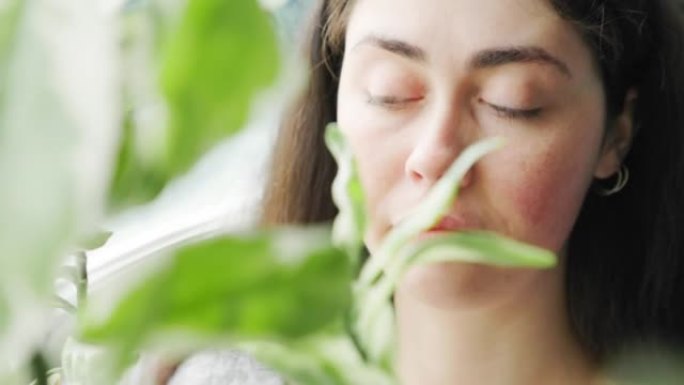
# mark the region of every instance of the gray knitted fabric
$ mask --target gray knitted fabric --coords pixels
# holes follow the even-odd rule
[[[241,352],[233,350],[211,350],[198,353],[185,360],[179,367],[167,385],[284,385],[284,381],[274,372],[266,368],[251,357]]]

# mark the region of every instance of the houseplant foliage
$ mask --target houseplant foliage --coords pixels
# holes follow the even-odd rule
[[[357,280],[351,273],[357,266],[363,230],[362,194],[347,194],[360,186],[351,158],[343,155],[351,153],[334,123],[328,127],[328,144],[337,157],[340,170],[335,185],[335,196],[340,212],[329,240],[331,229],[308,228],[261,231],[253,235],[229,236],[188,247],[176,254],[168,268],[157,272],[131,291],[104,323],[88,321],[87,312],[83,318],[81,339],[108,346],[114,374],[127,365],[131,354],[152,341],[173,340],[175,349],[181,346],[189,350],[206,345],[205,339],[219,340],[247,349],[296,384],[343,384],[393,383],[394,322],[390,299],[400,275],[413,263],[451,260],[541,268],[552,266],[555,260],[553,255],[545,251],[488,233],[474,233],[443,236],[429,241],[414,243],[415,236],[433,226],[453,203],[460,179],[475,161],[500,145],[499,139],[480,142],[464,152],[416,212],[390,234],[381,249],[397,253],[400,258],[374,256],[373,263],[366,263]]]
[[[24,365],[34,353],[45,329],[53,281],[62,256],[75,250],[80,241],[95,228],[105,206],[108,182],[118,134],[118,104],[116,92],[116,62],[113,55],[116,42],[109,24],[93,15],[93,3],[86,1],[59,2],[22,0],[2,2],[0,14],[0,182],[3,187],[0,193],[0,283],[0,373],[15,379],[21,378]]]
[[[53,284],[65,255],[82,249],[83,240],[100,231],[97,224],[111,207],[119,208],[151,199],[169,179],[187,170],[194,160],[218,141],[243,127],[251,99],[257,92],[272,83],[279,69],[279,54],[268,14],[254,1],[170,1],[10,0],[0,2],[0,182],[4,186],[0,195],[0,275],[0,377],[2,383],[27,383],[29,362],[37,353],[46,328]],[[155,120],[138,118],[149,110],[157,111]],[[136,71],[148,74],[148,79],[135,78]],[[177,61],[176,54],[192,59]]]

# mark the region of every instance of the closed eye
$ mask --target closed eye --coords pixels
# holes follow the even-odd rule
[[[486,102],[485,102],[489,107],[493,109],[497,116],[504,118],[511,119],[532,119],[537,117],[542,113],[542,108],[521,109],[498,105]]]
[[[422,99],[422,97],[403,97],[391,95],[375,95],[367,94],[367,103],[371,105],[395,109],[401,108],[411,103],[416,102]]]

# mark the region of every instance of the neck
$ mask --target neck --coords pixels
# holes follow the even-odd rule
[[[527,385],[531,384],[584,385],[592,383],[591,376],[594,371],[570,331],[565,308],[560,268],[539,274],[538,280],[518,296],[496,306],[472,308],[439,308],[426,303],[409,291],[398,290],[395,297],[399,334],[398,371],[402,385]]]

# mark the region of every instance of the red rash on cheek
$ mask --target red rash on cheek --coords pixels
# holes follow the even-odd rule
[[[545,154],[533,162],[526,162],[525,166],[518,170],[510,189],[505,189],[509,195],[509,201],[512,206],[506,210],[514,219],[509,218],[512,233],[523,240],[557,251],[561,248],[567,238],[574,223],[583,198],[586,185],[585,171],[581,165],[576,163]]]
[[[539,188],[540,186],[533,181],[530,181],[532,185],[522,185],[516,186],[513,196],[514,203],[524,216],[524,218],[529,224],[535,227],[544,224],[545,218],[545,214],[548,210],[549,202],[546,194],[543,189]]]

